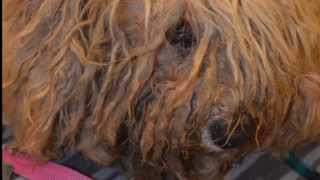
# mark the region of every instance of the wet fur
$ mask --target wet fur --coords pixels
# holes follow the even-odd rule
[[[99,163],[108,164],[117,159],[128,161],[137,169],[149,167],[148,172],[161,176],[160,172],[167,172],[181,179],[208,179],[225,172],[231,162],[237,159],[240,154],[252,151],[258,148],[268,148],[276,152],[319,141],[320,130],[320,1],[316,0],[305,1],[301,0],[198,0],[100,0],[8,0],[4,2],[5,10],[3,23],[4,27],[3,96],[5,123],[14,130],[14,141],[11,145],[12,149],[26,153],[44,160],[61,158],[65,152],[77,150]],[[212,152],[207,138],[202,137],[208,125],[218,118],[223,119],[229,124],[228,139],[239,129],[246,119],[244,114],[250,114],[254,122],[252,126],[254,130],[247,143],[234,149],[218,152]],[[180,22],[185,22],[187,28],[193,29],[187,33],[194,38],[187,41],[171,40],[175,37],[174,29]]]

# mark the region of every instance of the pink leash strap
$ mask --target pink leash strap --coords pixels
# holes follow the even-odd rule
[[[20,153],[10,154],[6,148],[5,148],[3,149],[2,150],[2,157],[5,164],[10,164],[13,168],[13,172],[14,172],[19,175],[23,176],[31,180],[92,180],[92,179],[75,171],[71,169],[52,162],[48,162],[43,164],[38,163],[37,161]]]

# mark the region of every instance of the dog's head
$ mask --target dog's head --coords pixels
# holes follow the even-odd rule
[[[181,0],[144,0],[126,0],[96,1],[68,0],[24,1],[13,0],[4,2],[7,9],[5,16],[5,58],[4,81],[5,113],[7,122],[14,130],[15,139],[12,145],[18,150],[40,157],[55,158],[69,150],[80,150],[90,158],[106,164],[115,158],[128,158],[130,153],[149,164],[173,172],[179,177],[211,177],[221,170],[222,160],[232,161],[241,154],[260,148],[269,148],[279,152],[306,143],[315,142],[319,139],[320,111],[320,1],[312,0],[307,3],[303,1],[275,0],[270,1],[256,0],[249,1]]]

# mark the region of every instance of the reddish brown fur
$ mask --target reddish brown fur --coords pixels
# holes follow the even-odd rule
[[[223,160],[227,162],[235,160],[238,155],[259,148],[269,148],[277,152],[309,143],[319,142],[320,126],[320,0],[284,0],[154,0],[19,0],[5,0],[4,33],[4,74],[3,90],[5,123],[14,129],[14,141],[11,148],[45,160],[59,158],[67,151],[78,150],[97,162],[107,164],[118,158],[125,160],[133,156],[138,160],[133,162],[138,168],[141,160],[152,167],[162,167],[160,171],[171,172],[180,179],[191,178],[206,179],[215,176],[224,169]],[[221,117],[229,123],[229,136],[244,122],[243,112],[250,114],[255,122],[255,132],[248,143],[237,148],[213,154],[202,137],[203,131],[215,117]],[[169,30],[181,21],[189,22],[196,40],[192,47],[179,52],[179,47],[170,44],[167,37]]]

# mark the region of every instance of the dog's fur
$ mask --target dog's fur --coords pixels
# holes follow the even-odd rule
[[[159,174],[165,172],[181,179],[210,179],[228,169],[228,164],[244,153],[260,148],[268,148],[277,153],[309,143],[319,142],[320,132],[320,0],[287,0],[5,0],[4,5],[4,41],[3,98],[5,123],[14,130],[14,140],[11,146],[12,150],[23,152],[43,160],[60,158],[65,152],[77,150],[99,163],[108,164],[117,159],[129,162],[135,170],[147,168],[146,174]],[[227,124],[223,142],[218,146],[212,130],[215,122]],[[232,149],[223,147],[233,141]]]

